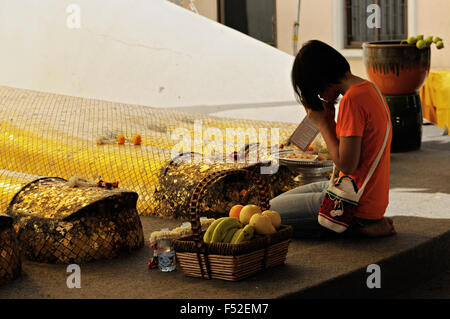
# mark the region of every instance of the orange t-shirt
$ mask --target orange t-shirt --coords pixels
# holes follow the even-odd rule
[[[365,81],[350,87],[340,102],[336,128],[337,138],[355,136],[362,137],[360,161],[356,170],[350,177],[355,181],[359,190],[362,185],[370,168],[381,148],[385,137],[388,120],[390,125],[390,114],[388,119],[385,107],[376,89],[371,82]],[[390,149],[392,137],[392,128],[391,128],[387,144],[379,163],[367,185],[361,198],[357,210],[356,217],[367,219],[381,219],[384,215],[389,202]]]

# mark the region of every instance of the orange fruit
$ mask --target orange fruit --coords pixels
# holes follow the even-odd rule
[[[120,134],[117,136],[117,140],[118,144],[123,144],[125,143],[125,139],[124,135]]]
[[[141,140],[142,140],[140,135],[138,134],[136,134],[133,138],[133,144],[135,145],[139,145],[141,144]]]
[[[229,213],[229,217],[234,217],[238,219],[239,219],[240,213],[242,209],[245,206],[241,205],[236,205],[231,208]]]

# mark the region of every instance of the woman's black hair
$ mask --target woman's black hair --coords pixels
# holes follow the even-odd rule
[[[303,45],[295,59],[291,74],[293,87],[297,95],[304,99],[308,107],[314,110],[323,110],[323,105],[317,95],[332,84],[337,84],[344,77],[346,73],[350,71],[350,66],[347,60],[336,50],[330,46],[318,40],[311,40]]]

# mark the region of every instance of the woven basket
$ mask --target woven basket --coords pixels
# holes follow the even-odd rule
[[[196,187],[191,197],[189,213],[193,235],[188,237],[182,238],[174,241],[174,246],[178,263],[185,275],[205,279],[219,279],[231,281],[238,281],[250,276],[262,270],[279,265],[285,262],[293,227],[282,225],[274,235],[257,235],[251,240],[239,244],[221,243],[204,243],[199,217],[200,199],[209,185],[226,176],[238,174],[254,182],[258,189],[259,205],[263,210],[270,208],[266,185],[256,174],[244,169],[234,169],[215,172],[205,177]]]
[[[69,187],[64,179],[53,177],[46,177],[34,180],[23,187],[13,198],[8,207],[7,212],[14,220],[14,226],[23,255],[30,260],[47,263],[82,263],[117,257],[123,253],[128,253],[143,246],[144,242],[142,225],[136,209],[137,193],[121,189],[109,189],[98,187],[81,186],[77,187]]]
[[[0,214],[0,286],[16,278],[21,272],[21,262],[20,251],[15,232],[12,226],[12,218],[4,214]]]
[[[258,174],[264,163],[258,162],[236,162],[228,163],[225,159],[221,161],[216,160],[212,157],[203,156],[203,162],[194,162],[191,153],[183,153],[162,167],[158,179],[155,190],[154,197],[157,208],[151,213],[166,218],[189,219],[189,208],[191,195],[194,189],[202,179],[214,172],[224,170],[244,169]],[[217,218],[226,214],[235,204],[258,204],[258,196],[256,188],[251,182],[243,179],[239,175],[226,177],[208,186],[208,190],[202,197],[202,201],[199,210],[200,215],[212,218]],[[260,177],[267,185],[268,193],[271,198],[303,184],[293,179],[299,174],[293,174],[286,166],[280,166],[277,172],[273,174],[260,175]]]

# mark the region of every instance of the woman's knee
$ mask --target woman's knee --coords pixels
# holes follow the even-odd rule
[[[277,211],[278,213],[282,213],[286,208],[287,205],[285,200],[284,200],[278,196],[269,201],[270,209],[271,210]]]

